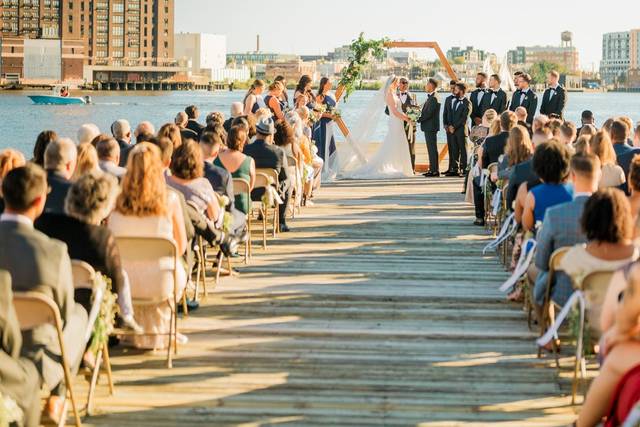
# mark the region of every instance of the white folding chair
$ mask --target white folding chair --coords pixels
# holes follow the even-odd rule
[[[105,282],[96,280],[96,273],[92,266],[85,262],[77,260],[72,260],[72,275],[75,289],[84,289],[91,290],[93,302],[89,315],[89,319],[84,342],[88,344],[91,339],[94,327],[99,316],[102,302],[106,291]],[[93,370],[87,399],[86,412],[88,416],[92,415],[93,409],[93,399],[96,387],[99,379],[101,365],[103,362],[107,374],[109,391],[109,395],[114,395],[114,387],[110,362],[108,347],[107,343],[101,343],[98,349],[96,357],[96,362]]]
[[[173,261],[172,273],[173,277],[173,290],[169,295],[164,295],[160,293],[154,298],[150,299],[132,298],[133,305],[157,305],[162,303],[166,303],[170,309],[171,313],[170,329],[168,333],[151,333],[137,334],[151,336],[168,335],[169,341],[167,348],[167,367],[172,369],[172,344],[175,355],[178,351],[177,342],[177,310],[178,298],[177,269],[180,268],[176,244],[171,240],[159,237],[132,237],[118,236],[116,240],[124,265],[125,271],[127,263],[141,262],[145,262],[149,261],[154,262],[161,258],[171,258]],[[133,284],[134,279],[129,271],[129,277]],[[145,286],[153,286],[155,283],[146,283]],[[137,280],[144,280],[144,278],[140,278]]]
[[[263,168],[256,168],[256,174],[260,173],[265,175],[270,178],[273,186],[277,189],[279,188],[279,182],[278,173],[275,169]],[[276,237],[279,232],[279,214],[278,212],[279,208],[276,203],[273,207],[273,220],[272,224],[273,226],[272,237]],[[267,207],[264,212],[266,220],[266,215],[269,211],[269,207]],[[255,188],[259,188],[256,182]]]
[[[81,422],[73,390],[73,384],[63,337],[63,325],[59,309],[53,299],[39,292],[16,292],[13,297],[13,301],[17,317],[22,331],[27,331],[42,325],[52,325],[56,331],[61,354],[61,362],[64,374],[64,380],[71,403],[76,427],[81,427]],[[66,409],[61,420],[61,426],[66,422]]]
[[[233,183],[234,195],[246,195],[247,200],[251,201],[251,195],[250,184],[247,180],[239,178],[234,178]],[[251,224],[250,216],[248,213],[246,216],[246,224],[248,237],[245,243],[245,248],[244,263],[247,265],[252,253],[252,247]]]

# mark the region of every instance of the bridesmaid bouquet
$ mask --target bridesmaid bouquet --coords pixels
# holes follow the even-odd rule
[[[421,115],[421,108],[418,106],[409,106],[407,109],[406,113],[409,118],[412,122],[416,122],[420,119]]]
[[[335,118],[340,118],[341,116],[341,112],[338,108],[334,107],[330,107],[327,109],[327,113],[331,114]]]

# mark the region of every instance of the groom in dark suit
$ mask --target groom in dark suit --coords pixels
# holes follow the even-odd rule
[[[409,90],[409,82],[406,78],[402,77],[399,80],[397,95],[400,98],[402,106],[402,112],[406,114],[409,107],[416,106],[415,97]],[[404,127],[407,138],[411,160],[412,168],[415,172],[415,150],[416,130],[416,126],[410,126],[409,122],[404,122]],[[389,110],[387,106],[385,109],[385,114],[389,115]]]
[[[439,166],[439,155],[437,145],[437,134],[440,129],[440,103],[437,93],[438,82],[431,77],[426,85],[427,99],[422,109],[421,115],[419,120],[421,128],[424,133],[428,152],[429,162],[429,171],[424,174],[425,177],[440,177]]]
[[[551,118],[557,118],[562,119],[564,110],[566,103],[566,92],[563,86],[559,85],[559,74],[556,70],[551,70],[548,75],[548,87],[544,92],[541,104],[540,113],[548,116]]]
[[[446,98],[444,102],[443,109],[443,116],[442,120],[444,129],[446,134],[448,151],[450,157],[453,150],[453,134],[449,132],[450,125],[451,111],[457,99],[455,94],[457,81],[452,79],[449,84],[451,95]],[[453,164],[450,160],[449,164],[449,168],[445,175],[457,175],[458,171],[453,171],[452,168]]]

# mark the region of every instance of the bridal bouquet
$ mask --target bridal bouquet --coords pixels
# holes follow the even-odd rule
[[[407,109],[406,113],[409,118],[412,122],[416,122],[420,119],[421,115],[421,108],[418,106],[409,106]]]

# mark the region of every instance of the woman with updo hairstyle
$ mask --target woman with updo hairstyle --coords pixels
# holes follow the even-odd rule
[[[264,91],[265,84],[263,80],[256,79],[252,84],[245,96],[243,101],[244,109],[244,115],[249,115],[254,114],[259,108],[264,107],[264,101],[262,98],[262,94]]]
[[[187,282],[186,271],[181,260],[187,249],[187,239],[181,203],[177,194],[167,190],[159,148],[151,143],[142,142],[136,145],[129,153],[127,164],[127,172],[122,181],[122,190],[117,199],[115,209],[109,218],[108,226],[116,237],[159,237],[171,240],[177,245],[177,259],[162,258],[144,263],[122,259],[123,266],[130,280],[132,299],[149,299],[168,298],[173,305],[172,295],[175,287],[180,301]],[[162,334],[168,334],[171,320],[171,311],[165,301],[155,305],[134,305],[135,318],[146,332]],[[137,348],[152,349],[162,349],[168,346],[168,336],[139,336],[132,337],[132,344]],[[174,283],[173,266],[177,262],[177,283]],[[187,338],[179,333],[179,342],[185,343]],[[150,288],[149,283],[155,284]]]
[[[313,102],[314,98],[311,87],[312,81],[311,77],[307,75],[302,75],[297,85],[296,89],[294,93],[294,99],[295,109],[303,106],[312,109],[315,103]]]
[[[157,139],[165,138],[169,139],[172,143],[174,152],[182,143],[182,137],[180,128],[176,125],[171,123],[167,123],[160,128],[157,135]]]
[[[247,132],[243,127],[237,126],[232,126],[227,139],[227,149],[220,152],[214,161],[214,165],[223,168],[229,172],[233,178],[243,179],[248,182],[251,190],[254,188],[256,172],[254,159],[248,156],[243,153],[244,147],[247,142]],[[235,205],[237,209],[246,214],[249,213],[251,202],[249,195],[245,194],[235,195]]]
[[[284,86],[281,82],[275,81],[269,87],[269,92],[265,99],[265,103],[273,115],[279,120],[284,120],[284,114],[280,100],[281,97],[284,91]]]

